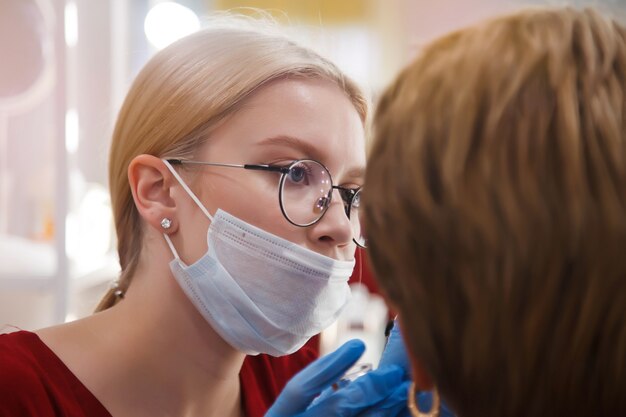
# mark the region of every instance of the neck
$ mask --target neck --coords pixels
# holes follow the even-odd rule
[[[182,302],[159,300],[159,306],[150,305],[150,300],[139,301],[140,297],[136,297],[129,293],[116,310],[110,312],[115,323],[127,322],[119,328],[118,339],[119,347],[127,350],[128,346],[141,347],[127,353],[123,369],[130,386],[139,387],[147,399],[161,398],[163,403],[158,405],[155,411],[170,408],[171,415],[199,415],[193,411],[202,411],[202,415],[231,415],[240,408],[239,395],[239,371],[245,356],[223,341],[200,315],[186,298]],[[171,288],[184,297],[180,288]],[[178,285],[172,278],[172,284]]]
[[[68,354],[68,365],[114,416],[241,416],[241,408],[239,374],[245,355],[229,345],[218,335],[193,306],[170,273],[169,268],[139,268],[124,299],[113,308],[66,326],[76,336],[77,348],[84,352],[74,360]]]
[[[128,353],[125,371],[129,379],[138,379],[133,386],[141,386],[146,399],[162,398],[161,402],[154,411],[170,409],[172,415],[180,416],[185,415],[223,416],[234,415],[240,410],[239,372],[245,356],[227,344],[212,328],[194,307],[171,275],[168,267],[155,271],[148,268],[140,268],[128,293],[117,309],[110,311],[116,323],[126,322],[119,330],[119,346],[150,347]],[[162,275],[157,284],[155,276],[158,272]]]

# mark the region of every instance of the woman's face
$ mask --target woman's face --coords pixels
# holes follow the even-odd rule
[[[320,162],[329,170],[334,185],[355,188],[362,186],[366,159],[363,124],[353,104],[344,92],[331,82],[320,80],[280,80],[272,83],[260,89],[244,103],[242,107],[215,130],[203,148],[195,156],[195,160],[215,163],[287,165],[295,159],[312,159]],[[321,220],[312,226],[298,227],[288,222],[282,214],[278,197],[280,173],[248,170],[236,168],[202,166],[191,178],[191,187],[212,215],[220,209],[269,232],[327,256],[342,260],[353,260],[355,248],[352,229],[337,189],[333,191],[332,202]],[[179,214],[193,221],[180,219],[183,236],[194,235],[194,243],[188,254],[193,262],[206,252],[206,233],[209,221],[189,198]]]

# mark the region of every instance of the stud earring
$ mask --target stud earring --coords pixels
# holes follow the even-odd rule
[[[167,218],[163,218],[160,223],[163,229],[169,229],[171,226],[172,221],[171,220]]]
[[[120,284],[118,280],[115,280],[111,285],[111,287],[114,291],[114,296],[119,299],[121,298],[123,299],[125,295],[124,291],[121,288]]]

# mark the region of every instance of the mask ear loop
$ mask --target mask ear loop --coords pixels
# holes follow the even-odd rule
[[[175,259],[180,259],[180,258],[171,240],[167,234],[163,234],[164,237]]]
[[[362,284],[363,269],[363,260],[362,262],[363,251],[361,248],[357,248],[356,256],[357,255],[358,255],[359,277],[358,283],[361,284]]]
[[[167,160],[162,159],[165,165],[187,193],[193,200],[207,217],[208,217],[211,222],[213,221],[213,217],[203,205],[197,197],[180,176]]]
[[[213,217],[204,206],[197,197],[180,176],[177,172],[166,159],[162,159],[163,162],[168,169],[191,198],[212,223],[213,221]],[[176,260],[180,258],[169,237],[167,234],[163,234],[166,241]]]

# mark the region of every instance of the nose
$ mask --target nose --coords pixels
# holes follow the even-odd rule
[[[351,224],[346,214],[343,201],[338,190],[334,189],[332,199],[326,211],[321,219],[315,224],[309,228],[310,234],[310,238],[318,243],[333,247],[344,246],[351,243],[353,238],[353,233]]]

